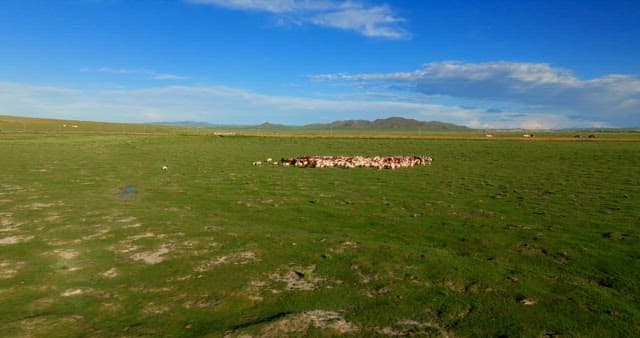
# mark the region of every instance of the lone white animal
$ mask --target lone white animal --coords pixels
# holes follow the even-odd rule
[[[168,171],[168,165],[163,165],[162,168],[163,171]]]

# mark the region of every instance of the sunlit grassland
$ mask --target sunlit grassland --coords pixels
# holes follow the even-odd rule
[[[638,222],[640,218],[640,142],[580,142],[374,138],[217,137],[158,133],[151,135],[46,135],[0,136],[0,332],[2,336],[153,336],[292,335],[329,336],[338,334],[364,336],[400,334],[475,336],[634,336],[640,334],[640,263]],[[343,169],[308,169],[251,165],[252,161],[303,155],[415,155],[433,156],[433,166],[397,170]],[[311,322],[306,316],[319,310],[335,315],[332,320]],[[168,172],[160,169],[167,162]]]

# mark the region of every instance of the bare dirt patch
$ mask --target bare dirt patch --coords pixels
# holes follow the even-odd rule
[[[154,251],[150,251],[138,253],[129,257],[132,259],[138,261],[143,261],[147,264],[157,264],[161,262],[166,258],[163,256],[171,251],[164,245],[162,245],[158,250]]]
[[[247,289],[244,293],[245,296],[249,299],[253,301],[261,301],[265,298],[262,295],[262,290],[266,289],[268,283],[264,281],[251,281],[249,282],[249,286]]]
[[[9,212],[3,212],[1,213],[0,214],[0,232],[6,232],[15,230],[22,224],[18,224],[14,222],[12,218],[13,214]]]
[[[79,254],[79,252],[75,250],[71,249],[57,249],[59,250],[54,250],[54,253],[60,257],[64,259],[68,260],[76,258]]]
[[[94,233],[93,234],[82,237],[82,240],[105,239],[109,237],[109,236],[105,235],[111,230],[107,229],[101,229]]]
[[[455,334],[449,332],[436,323],[430,322],[423,323],[412,320],[402,320],[391,326],[375,329],[380,334],[389,337],[400,336],[404,337],[409,336],[426,336],[430,337],[434,336],[445,337],[455,337]]]
[[[127,253],[132,252],[140,248],[141,247],[137,245],[128,241],[122,241],[118,243],[107,248],[111,251],[119,253]]]
[[[155,237],[156,236],[152,233],[145,233],[143,234],[135,235],[127,237],[126,240],[131,241],[135,241],[140,239],[147,238]]]
[[[151,302],[147,304],[147,306],[143,309],[143,313],[148,314],[154,314],[152,315],[162,314],[167,312],[171,309],[168,305],[160,304],[156,304],[152,302]]]
[[[312,265],[305,267],[291,265],[281,267],[275,272],[269,274],[263,279],[249,281],[248,286],[237,294],[255,302],[263,301],[265,293],[277,294],[286,290],[299,291],[309,291],[317,289],[321,287],[330,288],[335,284],[342,284],[341,280],[330,280],[316,274],[316,266]]]
[[[47,244],[53,246],[63,246],[80,244],[82,241],[81,239],[69,240],[55,239],[53,239],[49,241],[48,240]]]
[[[35,300],[29,303],[26,307],[29,311],[35,312],[42,311],[50,307],[55,304],[59,299],[52,297],[43,297]]]
[[[79,296],[87,293],[91,291],[91,289],[85,288],[80,288],[76,289],[68,289],[60,295],[63,297]]]
[[[62,219],[62,218],[59,214],[53,213],[51,214],[45,218],[46,221],[50,223],[56,223],[61,221]]]
[[[23,208],[33,210],[37,210],[54,207],[55,206],[63,206],[65,202],[59,201],[57,202],[47,203],[35,202],[31,204],[23,206]]]
[[[199,272],[209,271],[219,265],[227,264],[240,265],[248,264],[259,260],[254,252],[250,251],[244,251],[246,252],[233,253],[228,255],[222,256],[217,257],[211,260],[205,262],[199,265],[195,270]]]
[[[518,302],[521,304],[527,306],[536,305],[537,303],[537,301],[536,300],[528,299],[523,299]]]
[[[100,307],[100,311],[106,311],[104,312],[114,313],[119,312],[121,311],[123,307],[121,304],[117,303],[103,303]]]
[[[128,217],[117,220],[117,222],[122,223],[127,223],[135,221],[137,218],[132,216],[130,217]]]
[[[205,231],[214,232],[223,230],[223,228],[219,226],[213,225],[207,225],[209,226],[205,226]]]
[[[305,268],[301,267],[289,267],[282,269],[278,272],[270,275],[269,278],[274,281],[285,283],[288,290],[313,290],[317,288],[317,284],[324,281],[325,279],[315,275],[316,267],[314,264]]]
[[[23,337],[42,337],[47,336],[52,332],[61,332],[61,330],[76,327],[84,320],[84,317],[79,315],[63,316],[57,316],[54,315],[50,316],[40,316],[24,319],[19,322],[19,327],[24,333]]]
[[[156,235],[150,232],[134,235],[128,237],[120,241],[116,244],[109,247],[108,249],[111,251],[121,253],[129,253],[137,250],[141,247],[133,242],[146,238],[153,238],[162,239],[168,236],[164,234]],[[169,252],[169,250],[164,244],[158,251],[154,252],[150,252],[140,253],[132,256],[132,259],[136,260],[140,260],[151,261],[159,259],[162,261],[161,256]],[[153,258],[155,254],[156,258]],[[146,259],[143,257],[149,257]],[[151,264],[156,264],[154,263],[148,263]]]
[[[351,264],[351,269],[355,270],[359,277],[360,277],[361,283],[366,284],[371,283],[369,282],[375,281],[380,279],[380,276],[377,274],[373,275],[363,272],[360,266],[356,264]]]
[[[32,239],[33,239],[34,236],[16,235],[17,236],[13,236],[2,238],[0,238],[0,245],[6,245],[15,244],[23,242],[26,242]]]
[[[104,278],[109,278],[109,279],[117,277],[118,275],[119,274],[117,269],[116,268],[112,268],[108,270],[102,273],[101,272],[101,276],[106,277]]]
[[[295,314],[288,315],[281,319],[273,323],[266,326],[262,332],[261,337],[279,337],[303,334],[311,329],[331,330],[338,334],[352,334],[360,331],[358,326],[345,320],[342,315],[337,312],[320,310],[314,310]]]
[[[338,246],[334,248],[330,248],[329,250],[335,253],[342,253],[346,251],[347,250],[354,250],[359,248],[359,244],[357,242],[347,241],[343,241],[345,242],[341,242]]]
[[[23,262],[4,261],[0,261],[0,280],[12,278],[24,267],[25,263]]]
[[[0,232],[10,232],[14,231],[19,230],[19,226],[22,224],[5,223],[0,221]]]
[[[188,309],[192,309],[194,308],[201,309],[214,308],[219,304],[218,300],[206,294],[200,296],[197,300],[190,300],[186,302],[185,302],[183,306]]]

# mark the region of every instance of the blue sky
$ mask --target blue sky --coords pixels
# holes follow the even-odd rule
[[[4,0],[0,5],[0,114],[120,122],[143,122],[193,120],[224,124],[255,124],[263,122],[301,124],[347,119],[373,119],[393,116],[450,122],[480,128],[640,127],[640,1],[516,1],[252,0]]]

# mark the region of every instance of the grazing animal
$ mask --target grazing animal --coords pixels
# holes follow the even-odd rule
[[[258,166],[262,165],[262,162],[261,161],[255,161],[252,163],[254,166]]]
[[[167,166],[166,164],[162,166],[162,170],[164,171],[168,171],[168,164]]]
[[[361,168],[368,167],[382,169],[393,169],[407,167],[412,167],[416,165],[431,165],[433,158],[426,156],[405,156],[383,157],[378,156],[371,158],[359,156],[350,157],[348,156],[339,156],[335,157],[329,156],[304,156],[300,157],[280,160],[283,166],[293,166],[305,168],[321,168],[330,167],[353,168]]]

